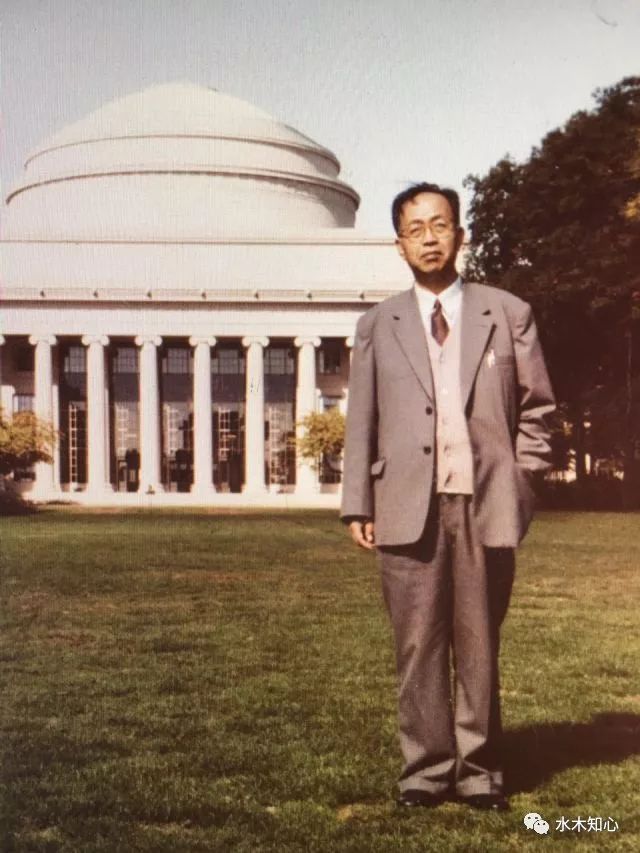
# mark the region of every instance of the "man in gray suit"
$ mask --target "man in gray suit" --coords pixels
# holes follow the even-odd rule
[[[547,418],[554,409],[553,396],[530,307],[508,291],[461,281],[454,264],[463,240],[457,193],[433,184],[417,184],[397,196],[391,207],[398,251],[414,273],[415,286],[371,308],[359,319],[353,355],[346,430],[342,517],[359,547],[377,549],[384,598],[394,631],[399,688],[399,729],[404,761],[398,803],[403,806],[434,806],[455,794],[475,809],[506,810],[500,752],[501,730],[498,665],[499,631],[510,597],[514,569],[513,550],[525,534],[534,508],[534,479],[549,467],[550,450]],[[454,697],[450,687],[450,651],[455,673]]]

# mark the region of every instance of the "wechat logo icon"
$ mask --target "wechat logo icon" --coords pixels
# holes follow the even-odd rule
[[[529,830],[533,830],[538,834],[542,835],[547,834],[549,830],[549,823],[543,819],[539,813],[531,812],[524,816],[524,825]]]

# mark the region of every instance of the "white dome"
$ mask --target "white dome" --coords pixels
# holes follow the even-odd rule
[[[61,130],[29,155],[20,183],[9,193],[4,235],[9,238],[68,239],[204,239],[223,235],[269,234],[354,225],[359,198],[351,188],[338,180],[339,163],[331,152],[252,105],[212,89],[190,84],[170,84],[156,86],[114,101]]]

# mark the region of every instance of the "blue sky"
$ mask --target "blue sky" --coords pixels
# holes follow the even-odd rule
[[[468,172],[483,173],[507,151],[520,160],[550,131],[577,110],[591,107],[593,90],[640,71],[640,0],[337,0],[45,0],[3,0],[0,9],[0,107],[2,127],[0,167],[3,195],[16,180],[27,152],[47,136],[111,99],[162,81],[185,80],[214,87],[251,102],[330,148],[342,162],[342,177],[362,195],[357,226],[376,233],[389,233],[389,200],[410,181],[427,179],[459,187]]]

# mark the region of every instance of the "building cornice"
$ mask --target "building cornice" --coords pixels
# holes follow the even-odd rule
[[[168,303],[172,304],[181,303],[190,305],[241,303],[254,305],[285,303],[310,304],[345,303],[359,305],[378,302],[406,288],[405,283],[389,282],[385,286],[372,289],[347,289],[328,286],[303,290],[297,289],[264,289],[249,286],[226,290],[213,288],[209,290],[188,288],[180,289],[117,288],[109,287],[102,288],[93,286],[85,288],[75,287],[62,288],[33,286],[29,287],[1,287],[0,292],[0,304],[6,306],[24,304],[100,304],[123,303],[144,305]]]
[[[203,140],[226,141],[266,145],[315,155],[330,162],[339,170],[340,164],[336,156],[328,148],[315,144],[307,144],[283,140],[266,136],[252,135],[204,134],[156,133],[152,134],[120,135],[105,135],[86,138],[51,146],[35,151],[24,162],[25,169],[36,159],[58,150],[105,142],[150,139],[178,139],[185,140],[194,139]]]
[[[115,166],[111,169],[104,169],[91,171],[71,172],[25,183],[12,190],[6,198],[6,205],[10,203],[13,198],[22,193],[38,187],[93,178],[109,178],[133,175],[198,175],[234,177],[238,178],[268,181],[297,185],[311,185],[342,194],[350,198],[357,208],[360,202],[360,195],[348,185],[338,180],[282,170],[267,169],[244,166],[224,166],[190,165],[186,164],[179,167],[172,165],[165,168],[136,166]]]
[[[271,245],[276,246],[320,246],[374,246],[389,247],[395,244],[394,238],[341,232],[353,232],[355,229],[341,229],[335,228],[312,235],[286,235],[262,237],[258,236],[230,236],[203,238],[162,239],[156,238],[115,239],[109,238],[104,239],[76,237],[50,238],[20,238],[0,239],[0,248],[4,245],[57,245],[88,246],[121,245],[125,246],[152,245],[180,246],[184,245],[261,246]]]

